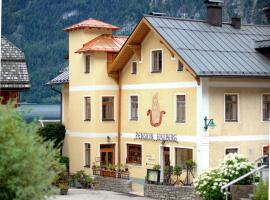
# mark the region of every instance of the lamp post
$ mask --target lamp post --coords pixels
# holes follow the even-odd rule
[[[206,116],[204,119],[205,124],[204,127],[205,131],[209,130],[208,129],[209,126],[211,129],[212,129],[216,127],[216,125],[214,121],[214,119],[208,119]]]

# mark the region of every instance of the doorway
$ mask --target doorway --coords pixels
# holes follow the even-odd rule
[[[111,164],[112,165],[116,164],[115,163],[115,144],[101,144],[100,147],[100,166],[107,166]]]
[[[164,181],[164,169],[169,166],[171,165],[170,160],[170,147],[161,146],[160,149],[160,160],[161,172],[160,176],[161,174],[161,181]]]

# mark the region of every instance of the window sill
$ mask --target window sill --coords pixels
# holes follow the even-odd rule
[[[88,119],[85,119],[84,122],[90,122],[92,120]]]
[[[136,75],[138,73],[131,73],[131,75]]]
[[[236,122],[236,123],[240,121],[237,120],[225,120],[225,123],[230,122]]]
[[[132,119],[128,119],[131,121],[138,121],[138,118],[130,118]]]
[[[84,168],[90,168],[90,165],[85,165]]]
[[[103,122],[115,122],[115,120],[113,119],[102,119]]]
[[[187,122],[185,121],[176,121],[176,123],[181,124],[185,124]]]
[[[156,73],[162,73],[162,71],[152,71],[150,72],[155,74]]]
[[[134,163],[126,163],[127,166],[136,167],[142,167],[142,164]]]

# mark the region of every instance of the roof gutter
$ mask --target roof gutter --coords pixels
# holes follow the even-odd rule
[[[61,91],[54,88],[53,89],[53,85],[50,85],[50,87],[53,91],[57,92],[60,96],[60,122],[62,125],[62,100],[63,96],[62,98],[62,92]]]

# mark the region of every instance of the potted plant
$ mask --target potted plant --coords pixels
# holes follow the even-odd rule
[[[65,183],[61,183],[57,186],[60,188],[60,195],[67,195],[69,187],[69,185]]]
[[[60,190],[60,194],[62,195],[66,195],[68,191],[69,187],[69,175],[67,171],[61,171],[63,172],[59,173],[56,181],[56,185]]]
[[[175,165],[173,171],[174,169],[174,175],[176,175],[177,179],[175,183],[175,184],[179,184],[179,177],[181,176],[182,172],[182,167],[178,165]]]

